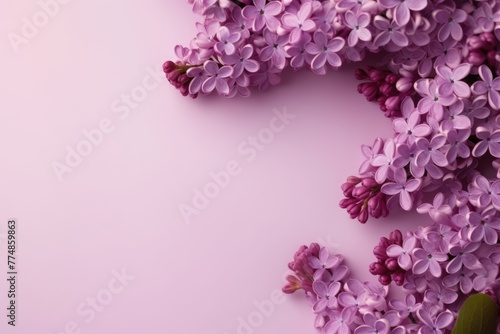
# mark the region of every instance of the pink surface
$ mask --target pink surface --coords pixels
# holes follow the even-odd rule
[[[279,294],[287,264],[300,244],[318,241],[344,254],[356,278],[372,280],[366,268],[373,258],[370,252],[380,237],[397,227],[407,226],[407,216],[397,213],[387,219],[362,225],[350,219],[337,205],[342,196],[340,186],[348,175],[355,174],[362,159],[359,146],[391,133],[391,124],[376,107],[357,94],[353,66],[319,77],[308,72],[286,73],[280,86],[249,99],[228,100],[214,96],[193,100],[183,97],[163,80],[160,64],[172,57],[174,44],[188,43],[195,31],[195,17],[186,1],[68,1],[15,50],[8,39],[22,32],[25,17],[31,21],[42,9],[36,0],[4,0],[0,6],[0,59],[2,78],[0,82],[0,236],[5,237],[8,217],[19,220],[18,276],[18,304],[16,328],[8,327],[5,315],[0,313],[0,333],[179,333],[241,334],[314,333],[312,313],[301,295],[284,297]],[[53,169],[67,163],[68,150],[79,150],[89,154],[58,174]],[[6,272],[6,242],[0,239],[0,276]],[[294,117],[284,125],[274,119],[276,112],[285,110]],[[221,187],[212,185],[212,175],[229,168],[233,175],[223,173]],[[179,209],[193,204],[193,199],[200,203],[187,220]],[[252,136],[260,135],[267,142],[257,149],[251,149]],[[213,198],[203,201],[194,194],[206,188]],[[0,296],[8,293],[5,279],[0,280]],[[139,101],[125,103],[126,95],[133,93]],[[87,146],[85,131],[93,135],[94,144]],[[115,279],[123,269],[130,278]],[[4,313],[8,303],[3,296],[0,305]]]

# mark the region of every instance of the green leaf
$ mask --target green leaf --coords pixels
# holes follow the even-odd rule
[[[498,307],[494,300],[488,295],[479,293],[472,295],[466,299],[460,311],[454,328],[452,334],[496,334]]]

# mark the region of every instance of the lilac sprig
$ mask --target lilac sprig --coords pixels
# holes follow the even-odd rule
[[[479,292],[488,294],[498,302],[500,280],[498,267],[500,262],[500,248],[483,243],[462,243],[452,235],[451,229],[443,229],[443,225],[436,224],[402,236],[399,230],[392,232],[389,238],[383,238],[374,251],[379,261],[377,265],[386,266],[386,274],[380,275],[381,285],[349,278],[348,269],[342,263],[342,256],[332,254],[326,249],[312,243],[310,247],[302,246],[298,251],[289,267],[295,274],[287,277],[289,283],[282,289],[286,293],[294,293],[302,288],[316,316],[315,327],[326,334],[343,333],[450,333],[456,320],[458,312],[467,296]],[[403,298],[391,298],[389,292],[389,280],[381,279],[391,271],[396,282],[405,293]]]
[[[197,25],[199,32],[182,55],[177,54],[179,60],[189,65],[201,66],[208,60],[215,61],[221,67],[230,65],[222,58],[247,45],[251,45],[255,51],[251,58],[259,63],[259,71],[254,75],[250,72],[235,74],[225,79],[231,92],[215,90],[221,95],[234,96],[234,91],[249,95],[245,88],[259,86],[262,90],[280,81],[276,79],[265,84],[261,83],[266,71],[279,75],[288,66],[296,69],[307,67],[317,74],[325,74],[328,68],[338,68],[346,61],[362,61],[368,53],[386,53],[385,62],[380,64],[381,70],[386,68],[398,77],[397,92],[392,92],[385,101],[377,101],[390,116],[397,116],[397,106],[404,97],[412,93],[407,91],[417,79],[429,77],[438,65],[446,65],[453,69],[462,62],[473,65],[472,73],[476,73],[479,66],[486,65],[498,74],[500,61],[497,39],[500,34],[500,5],[494,1],[464,1],[459,4],[434,0],[413,0],[409,1],[389,0],[374,1],[326,0],[302,1],[296,0],[276,0],[272,1],[258,0],[233,1],[227,0],[188,0],[193,6],[193,11],[203,16],[203,21]],[[266,36],[268,41],[281,39],[278,52],[269,57],[269,51],[264,52]],[[191,96],[211,93],[203,88],[198,92],[189,91]],[[326,48],[322,53],[318,48]],[[249,78],[239,78],[244,74]]]

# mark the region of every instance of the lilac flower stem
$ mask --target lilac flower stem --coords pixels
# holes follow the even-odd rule
[[[243,8],[246,6],[244,3],[238,0],[231,0],[231,2],[240,7]]]

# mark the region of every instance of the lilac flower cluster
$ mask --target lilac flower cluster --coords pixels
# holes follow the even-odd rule
[[[358,92],[364,95],[368,101],[376,101],[379,105],[381,110],[384,111],[385,116],[391,118],[401,116],[400,107],[402,99],[413,94],[414,90],[411,86],[403,92],[398,91],[402,81],[408,80],[408,78],[402,79],[403,77],[396,74],[391,71],[376,69],[371,67],[366,71],[359,69],[356,71],[355,75],[358,80],[362,80],[366,81],[358,86]]]
[[[372,146],[363,146],[362,151],[366,158],[359,170],[360,175],[357,179],[371,184],[371,196],[378,199],[378,203],[369,203],[373,207],[382,207],[384,203],[389,210],[398,205],[407,211],[419,205],[418,211],[422,213],[430,212],[432,215],[447,216],[451,210],[465,206],[476,212],[483,212],[495,197],[496,211],[500,207],[497,197],[500,190],[498,181],[500,162],[500,77],[494,78],[489,66],[481,65],[478,69],[478,75],[470,75],[472,65],[463,63],[454,68],[443,65],[437,65],[434,77],[417,80],[414,86],[419,97],[415,99],[410,96],[405,97],[401,104],[401,117],[393,117],[394,138],[382,139],[378,138]],[[344,190],[345,199],[341,201],[340,205],[347,208],[351,216],[357,216],[360,222],[366,222],[367,216],[363,209],[364,203],[352,202],[359,197],[358,192],[349,193]],[[486,192],[488,200],[477,201],[477,197]],[[353,179],[351,176],[342,188],[349,189]],[[429,195],[438,192],[433,204],[429,203]],[[464,82],[464,77],[474,81],[471,86]],[[376,218],[384,216],[375,211],[371,216]],[[354,209],[346,206],[346,202],[358,206]],[[494,226],[495,235],[500,231],[500,226]],[[479,173],[478,168],[484,175],[491,175],[487,178]],[[377,198],[378,192],[385,195]]]
[[[422,293],[431,281],[449,290],[447,293],[456,297],[460,293],[467,295],[473,292],[482,292],[489,293],[497,300],[496,288],[500,282],[499,272],[500,256],[500,246],[495,239],[486,241],[478,237],[471,241],[469,237],[464,237],[464,226],[460,227],[459,225],[449,226],[443,224],[435,223],[433,225],[419,228],[416,232],[408,233],[404,239],[399,230],[394,231],[389,238],[382,238],[379,244],[373,249],[378,261],[370,265],[370,272],[375,275],[379,275],[379,281],[384,285],[389,285],[392,279],[398,285],[407,288],[411,286],[411,290]],[[466,229],[470,231],[484,230],[484,227],[472,226],[468,220]],[[456,214],[454,220],[462,222],[462,214]],[[468,219],[481,219],[474,215]],[[456,298],[447,304],[455,302]],[[484,231],[471,233],[482,233]]]
[[[287,276],[288,284],[282,289],[286,293],[293,293],[302,288],[316,316],[315,327],[326,334],[344,333],[364,334],[373,333],[386,334],[423,333],[451,333],[459,310],[468,295],[475,292],[487,293],[498,302],[500,295],[500,280],[499,275],[500,251],[499,247],[479,242],[472,243],[462,242],[446,228],[438,223],[430,227],[420,228],[416,233],[409,233],[404,239],[400,231],[393,231],[389,239],[383,238],[380,245],[375,248],[375,254],[379,257],[383,256],[387,259],[382,265],[394,273],[406,293],[404,298],[391,298],[388,294],[390,278],[381,279],[383,285],[360,281],[348,277],[348,268],[342,264],[343,256],[330,254],[328,250],[314,243],[309,246],[302,246],[295,255],[288,267],[296,274]]]
[[[438,64],[454,68],[462,61],[474,66],[473,74],[482,63],[497,71],[500,59],[496,41],[500,33],[500,6],[496,0],[478,1],[466,0],[458,2],[447,0],[272,0],[188,0],[193,6],[193,11],[203,16],[203,22],[197,24],[198,32],[188,47],[176,46],[177,63],[169,62],[165,69],[168,79],[185,95],[208,94],[215,91],[224,96],[250,95],[249,87],[256,86],[265,89],[280,82],[279,74],[288,66],[294,69],[306,67],[319,74],[325,74],[328,67],[337,68],[345,61],[362,61],[368,53],[387,53],[387,63],[379,65],[396,75],[398,83],[390,83],[403,95],[407,95],[418,78],[428,77]],[[397,105],[397,91],[388,102],[390,106]],[[373,96],[367,90],[371,91],[374,87],[365,87],[362,92],[367,96]],[[176,80],[180,74],[186,74],[189,79]],[[215,66],[223,68],[222,73],[215,71]],[[382,92],[390,88],[381,88]]]

